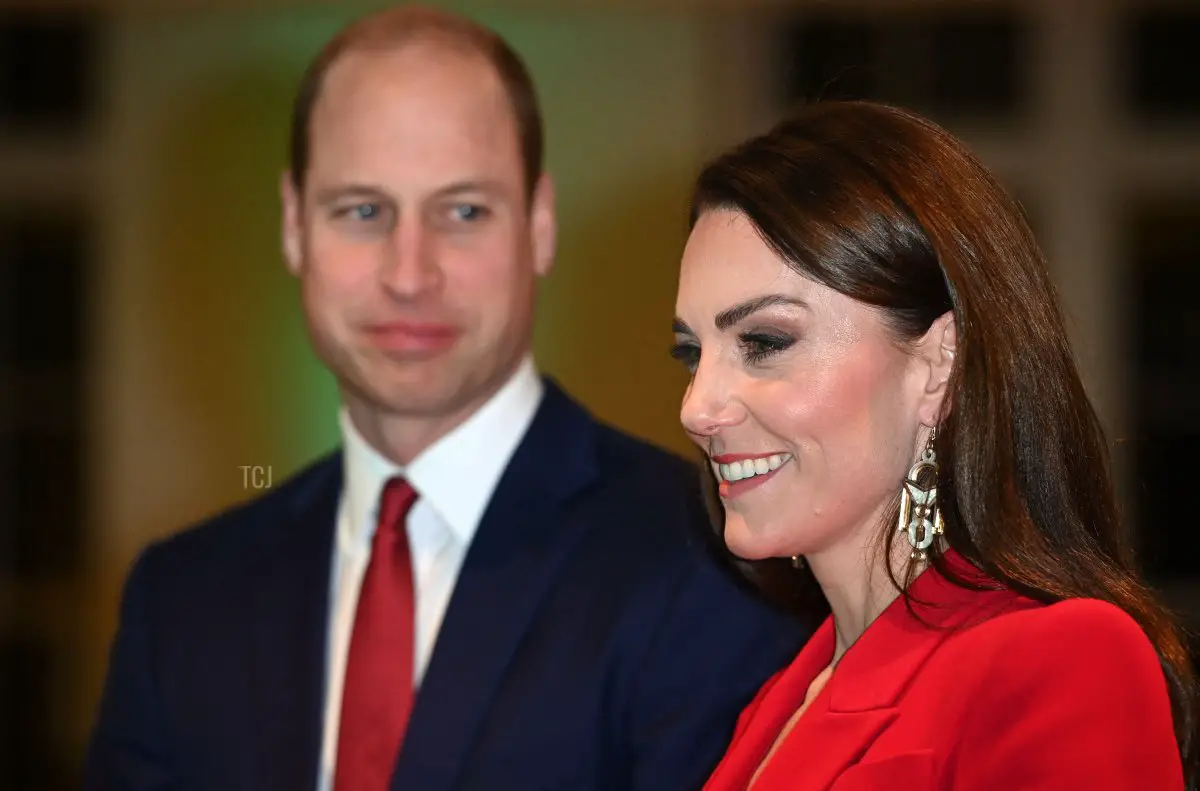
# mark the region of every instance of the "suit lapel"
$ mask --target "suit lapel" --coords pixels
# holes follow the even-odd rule
[[[945,554],[944,562],[953,575],[983,589],[969,590],[954,584],[934,568],[926,569],[909,588],[909,604],[902,596],[895,599],[845,654],[835,675],[841,677],[838,683],[831,683],[830,711],[838,713],[850,713],[894,706],[931,654],[957,629],[986,620],[1000,608],[1014,605],[1018,597],[1010,591],[1000,589],[952,549]]]
[[[460,572],[426,675],[416,701],[392,785],[396,790],[415,788],[440,789],[453,786],[511,660],[561,568],[583,532],[563,519],[563,503],[593,480],[597,472],[593,424],[586,414],[551,383],[527,434],[512,458],[484,515]]]
[[[297,492],[286,505],[285,524],[272,533],[262,550],[267,555],[253,608],[253,654],[251,661],[254,728],[258,740],[256,788],[266,791],[305,791],[316,788],[321,747],[325,678],[326,632],[332,546],[341,480],[341,458],[339,454],[312,471],[313,481],[300,484]]]
[[[1013,594],[1002,591],[970,591],[953,585],[931,569],[922,574],[909,589],[913,604],[911,612],[902,597],[896,599],[847,651],[824,689],[811,703],[787,737],[790,748],[782,746],[762,773],[763,787],[828,788],[846,768],[858,761],[880,734],[896,719],[901,695],[929,657],[958,626],[984,619],[1015,600]],[[832,658],[834,635],[832,621],[828,619],[780,680],[771,705],[763,707],[740,740],[739,762],[721,773],[719,788],[744,787],[778,734],[805,697],[806,689]],[[956,553],[947,553],[946,562],[956,574],[981,584],[985,580]],[[812,749],[795,749],[800,744],[812,745]]]
[[[728,791],[745,789],[762,761],[805,696],[810,683],[830,661],[834,646],[834,632],[832,620],[828,618],[812,636],[792,662],[767,689],[760,691],[758,700],[752,703],[743,714],[744,723],[740,724],[724,758],[715,771],[706,789]]]

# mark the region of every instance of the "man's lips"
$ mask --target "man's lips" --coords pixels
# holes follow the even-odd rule
[[[364,328],[363,333],[371,345],[389,351],[400,351],[425,352],[441,350],[453,344],[462,333],[460,329],[454,325],[434,322],[396,321],[369,325]]]

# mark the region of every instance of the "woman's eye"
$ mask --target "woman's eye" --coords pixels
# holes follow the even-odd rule
[[[790,336],[781,334],[761,332],[750,332],[742,334],[739,338],[746,360],[752,364],[760,362],[775,354],[785,351],[795,343],[795,339]]]
[[[670,351],[671,357],[683,364],[688,371],[694,373],[698,365],[700,357],[700,349],[696,344],[688,342],[681,342],[673,345]]]

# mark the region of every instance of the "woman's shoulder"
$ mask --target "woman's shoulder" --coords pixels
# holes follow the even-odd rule
[[[1127,611],[1111,602],[1095,598],[1073,597],[1048,603],[1030,598],[987,576],[956,554],[946,557],[952,575],[934,577],[928,589],[933,600],[951,604],[950,611],[960,610],[956,640],[968,643],[991,642],[1012,648],[1029,647],[1044,652],[1058,650],[1068,654],[1089,653],[1102,649],[1149,658],[1157,668],[1157,655],[1153,645],[1137,620]]]
[[[1091,598],[1070,598],[1047,604],[1014,594],[1011,602],[986,623],[992,630],[1009,639],[1049,639],[1079,643],[1079,649],[1094,643],[1109,644],[1129,644],[1150,646],[1150,642],[1142,628],[1127,611],[1108,601]]]
[[[1162,671],[1158,655],[1152,642],[1139,624],[1127,611],[1108,601],[1090,598],[1071,598],[1047,604],[1013,594],[1009,604],[956,636],[962,648],[969,651],[986,645],[996,652],[997,661],[992,663],[992,672],[1003,674],[1007,671],[1018,674],[1027,669],[1044,678],[1053,676],[1056,667],[1064,673],[1098,676],[1139,675],[1161,683]]]
[[[913,689],[912,706],[935,727],[942,722],[957,754],[955,788],[1026,788],[1032,781],[1039,788],[1182,788],[1168,683],[1152,642],[1129,612],[1107,601],[1077,597],[1045,605],[1012,595],[1011,605],[954,635],[924,676],[925,686]]]

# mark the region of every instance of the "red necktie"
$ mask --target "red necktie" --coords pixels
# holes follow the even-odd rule
[[[363,578],[346,665],[334,784],[334,791],[387,791],[401,744],[413,701],[414,614],[414,585],[405,518],[417,496],[410,484],[396,477],[385,484],[369,563]]]

